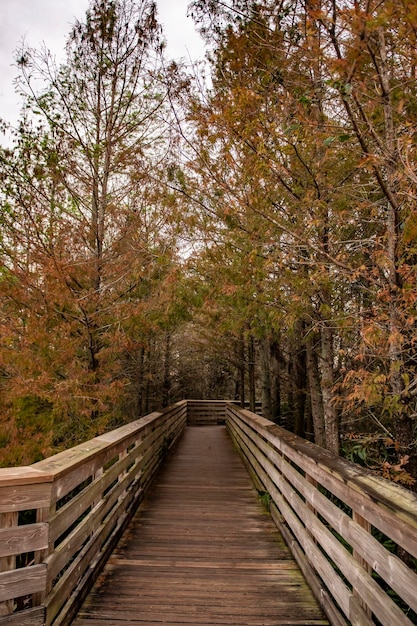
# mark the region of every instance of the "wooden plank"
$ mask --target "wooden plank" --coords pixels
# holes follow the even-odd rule
[[[11,513],[0,513],[0,532],[7,532],[9,528],[13,532],[17,525],[18,521],[18,512],[13,512]],[[0,557],[0,571],[4,572],[13,571],[16,566],[16,558],[14,554],[7,551],[5,556]],[[13,596],[0,604],[0,616],[7,615],[13,612],[14,608]]]
[[[253,448],[246,447],[248,453],[252,458],[251,463],[256,466],[256,473],[262,477],[268,491],[272,496],[285,520],[297,537],[307,554],[307,546],[310,542],[307,536],[306,528],[322,546],[324,551],[336,564],[345,577],[351,581],[366,606],[372,610],[382,623],[388,626],[394,623],[400,625],[408,626],[412,623],[399,608],[394,604],[380,587],[335,538],[311,511],[266,457],[262,456],[249,438],[242,432],[243,439]],[[353,610],[357,624],[371,623],[365,612],[353,595],[336,596],[341,607],[347,616],[353,618],[349,613]],[[326,583],[329,588],[336,589],[337,576],[335,571],[333,584]],[[300,518],[305,525],[305,529],[300,523]],[[272,482],[273,477],[278,487]],[[310,544],[309,553],[313,549]],[[409,575],[415,576],[408,571]]]
[[[41,591],[45,588],[46,582],[46,565],[36,565],[28,567],[0,573],[0,602],[7,600],[16,598]]]
[[[0,557],[5,557],[9,555],[15,555],[27,552],[32,552],[38,550],[42,550],[48,547],[48,525],[44,523],[31,524],[0,529]]]
[[[184,437],[157,478],[149,497],[143,502],[72,626],[99,624],[103,626],[124,622],[189,624],[193,626],[219,624],[244,626],[248,624],[322,626],[328,623],[271,519],[262,506],[242,464],[222,426],[187,427]]]
[[[291,461],[295,463],[338,498],[347,503],[360,515],[410,553],[417,558],[417,495],[392,482],[382,479],[357,465],[334,455],[310,442],[304,440],[261,417],[244,410],[238,410],[230,404],[227,409],[231,417],[237,416],[237,420],[243,420],[271,442],[275,448],[283,453]]]
[[[153,412],[135,421],[103,434],[98,437],[99,440],[111,444],[115,444],[123,442],[123,446],[129,446],[132,440],[132,436],[135,437],[148,427],[150,425],[154,424],[157,419],[161,417],[162,413],[160,412]]]
[[[33,484],[29,483],[21,485],[4,485],[0,487],[0,512],[22,511],[47,507],[49,506],[51,490],[51,485],[47,483]]]
[[[26,466],[7,468],[0,468],[0,488],[18,485],[40,484],[46,482],[51,482],[53,479],[49,472],[36,467],[35,465],[30,466]]]
[[[26,610],[17,612],[6,617],[0,618],[0,626],[44,626],[45,622],[45,607],[37,607]]]
[[[353,511],[353,519],[316,489],[311,489],[311,478],[306,479],[291,465],[286,461],[284,456],[276,451],[266,442],[256,436],[252,430],[243,424],[239,424],[247,446],[251,436],[256,437],[258,443],[251,445],[251,449],[256,458],[261,461],[256,445],[273,464],[268,466],[263,462],[263,467],[281,491],[281,478],[275,467],[295,489],[303,495],[310,510],[319,512],[337,532],[341,536],[354,548],[354,557],[369,575],[373,568],[400,596],[413,610],[417,611],[417,574],[410,569],[396,556],[384,548],[370,533],[370,523]]]

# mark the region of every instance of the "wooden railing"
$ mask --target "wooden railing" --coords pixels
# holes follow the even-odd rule
[[[332,625],[368,626],[372,624],[387,626],[410,626],[417,623],[417,578],[415,566],[417,555],[417,499],[414,494],[294,435],[263,418],[228,404],[226,424],[237,447],[243,456],[257,488],[269,506],[272,515],[316,596],[323,607]]]
[[[62,625],[70,623],[86,592],[113,548],[131,515],[141,500],[164,457],[185,426],[187,405],[184,400],[159,413],[153,413],[132,423],[30,466],[0,470],[0,624],[21,626]]]
[[[28,467],[0,469],[0,626],[63,626],[69,623],[150,484],[167,452],[180,435],[187,421],[191,424],[217,424],[225,421],[228,429],[271,513],[332,625],[368,626],[378,624],[385,626],[409,626],[417,623],[417,577],[414,565],[417,554],[417,499],[415,495],[286,431],[257,415],[226,402],[184,401]]]
[[[192,425],[216,425],[225,423],[226,415],[226,402],[213,400],[211,401],[191,400],[187,400],[187,424]]]

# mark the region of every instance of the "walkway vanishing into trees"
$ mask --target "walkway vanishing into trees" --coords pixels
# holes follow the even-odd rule
[[[0,624],[27,626],[33,625],[120,626],[124,624],[263,625],[291,624],[300,626],[332,624],[407,626],[417,623],[417,577],[412,559],[417,557],[417,496],[323,450],[256,415],[227,402],[184,401],[31,466],[0,470],[0,553],[2,569],[0,576]],[[231,442],[240,453],[253,480],[254,488]]]
[[[256,491],[223,426],[188,427],[175,453],[159,476],[149,499],[139,510],[111,557],[93,592],[81,609],[74,626],[101,626],[132,623],[149,625],[162,623],[168,626],[179,624],[203,625],[224,624],[236,626],[250,624],[276,625],[280,624],[315,625],[328,624],[282,538],[257,497]]]

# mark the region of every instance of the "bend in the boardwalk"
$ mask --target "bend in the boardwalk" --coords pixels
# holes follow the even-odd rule
[[[158,624],[203,626],[276,626],[280,625],[315,626],[328,624],[275,526],[261,504],[244,466],[235,450],[224,426],[186,427],[185,434],[158,477],[147,500],[142,504],[74,622],[73,626],[154,626]]]

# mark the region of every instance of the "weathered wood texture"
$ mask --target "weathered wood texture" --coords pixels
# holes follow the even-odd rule
[[[189,427],[163,469],[159,474],[147,499],[143,502],[74,622],[74,626],[103,626],[135,624],[146,626],[161,624],[170,625],[271,625],[315,626],[328,624],[270,516],[263,507],[244,467],[232,444],[224,426]]]
[[[233,403],[193,401],[179,403],[29,467],[0,469],[0,625],[61,626],[68,624],[150,484],[167,452],[185,427],[188,410],[191,424],[216,424],[226,419],[228,428],[248,467],[258,490],[270,495],[272,516],[332,625],[368,626],[372,624],[403,626],[417,623],[417,574],[410,564],[417,556],[417,499],[415,495],[317,447]],[[183,558],[187,580],[201,574]],[[212,545],[212,526],[209,522],[210,506],[204,519],[207,524],[208,552]],[[205,492],[207,475],[202,471],[197,491]],[[408,614],[403,613],[392,599],[396,593]],[[172,498],[181,495],[181,485],[173,485]],[[202,568],[205,573],[218,570],[214,562]],[[397,545],[401,556],[408,552],[406,563],[394,553]],[[235,526],[234,508],[232,503],[228,513]],[[222,489],[218,488],[219,506],[223,499]],[[231,571],[246,569],[234,563]],[[177,545],[185,540],[179,531]],[[214,517],[214,524],[221,528],[220,520]],[[189,506],[186,515],[194,517]],[[216,461],[219,453],[212,449]],[[157,573],[164,571],[156,564]]]
[[[186,421],[186,402],[180,402],[159,413],[155,413],[28,467],[0,470],[0,624],[63,625],[69,622],[121,534],[126,524],[143,497],[167,452],[184,429]]]
[[[257,415],[237,408],[230,404],[227,408],[227,426],[249,469],[258,488],[268,493],[272,500],[272,514],[312,588],[318,596],[332,624],[346,624],[348,620],[353,626],[364,626],[377,623],[386,626],[408,626],[417,623],[417,576],[414,568],[409,567],[387,547],[394,542],[413,557],[417,558],[417,498],[414,494],[324,450],[300,438]],[[407,608],[404,613],[391,597],[396,593]]]
[[[225,401],[209,401],[187,400],[187,425],[207,425],[224,424],[226,416],[226,405]]]

